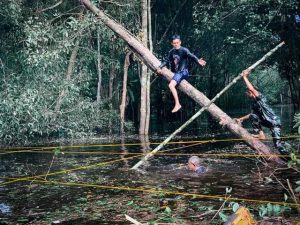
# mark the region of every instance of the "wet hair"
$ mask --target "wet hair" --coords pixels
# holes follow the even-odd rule
[[[176,39],[182,40],[181,39],[180,35],[174,35],[171,37],[171,41],[174,41]]]
[[[196,166],[200,166],[200,158],[197,156],[193,156],[189,158],[188,163],[191,163]]]

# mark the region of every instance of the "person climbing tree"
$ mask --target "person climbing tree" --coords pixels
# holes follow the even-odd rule
[[[289,154],[289,151],[285,148],[284,143],[280,140],[281,127],[281,123],[279,118],[274,112],[268,104],[265,97],[259,91],[257,87],[256,89],[248,79],[249,70],[244,70],[242,74],[243,74],[243,78],[247,88],[246,94],[249,98],[253,100],[251,113],[245,116],[235,119],[237,123],[241,124],[245,120],[250,119],[252,126],[257,135],[253,135],[260,139],[265,139],[265,135],[261,127],[265,127],[269,128],[272,134],[274,144],[277,149],[280,153],[284,155]]]
[[[163,67],[166,66],[171,69],[171,70],[174,74],[173,78],[172,79],[169,84],[169,87],[173,96],[175,101],[175,105],[172,111],[172,113],[174,113],[178,111],[181,107],[178,96],[176,88],[176,86],[180,84],[180,83],[183,79],[187,79],[189,75],[188,66],[188,59],[192,59],[195,63],[199,64],[204,67],[207,63],[202,59],[203,58],[199,59],[186,48],[181,46],[181,39],[179,35],[173,35],[171,44],[173,47],[169,52],[168,57],[163,60],[163,61],[157,70],[157,73],[160,74]]]

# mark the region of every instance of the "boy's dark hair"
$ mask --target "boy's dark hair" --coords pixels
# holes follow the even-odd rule
[[[171,41],[175,40],[176,39],[182,40],[181,39],[180,35],[174,35],[171,37]]]

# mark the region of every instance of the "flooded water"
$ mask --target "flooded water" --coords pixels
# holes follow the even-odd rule
[[[288,192],[287,185],[287,179],[294,188],[300,179],[299,172],[289,169],[285,166],[278,167],[274,165],[264,166],[260,160],[254,157],[242,157],[238,154],[256,154],[240,141],[227,139],[234,138],[222,129],[215,129],[206,125],[197,128],[199,132],[192,129],[185,131],[193,135],[184,136],[184,134],[163,149],[141,168],[141,171],[134,171],[129,169],[142,157],[137,154],[144,154],[157,146],[164,138],[156,136],[149,137],[150,143],[141,143],[138,138],[126,138],[121,145],[119,140],[110,146],[97,143],[64,147],[24,148],[17,151],[1,149],[0,174],[0,224],[107,224],[130,224],[125,218],[124,213],[141,222],[151,222],[159,224],[221,224],[221,217],[217,215],[212,219],[222,205],[223,214],[232,215],[232,203],[237,203],[250,209],[251,213],[259,220],[264,219],[260,216],[269,201],[274,205],[278,205],[281,212],[277,213],[269,210],[265,216],[274,217],[281,217],[292,224],[300,221],[296,207],[288,205],[294,203]],[[201,154],[224,154],[235,154],[234,156],[199,155],[204,166],[209,169],[204,175],[197,175],[186,168],[188,158],[192,155]],[[287,117],[283,108],[282,120],[286,126],[284,131],[285,135],[293,135],[291,114]],[[291,138],[289,142],[295,150],[299,152],[299,139]],[[204,143],[190,143],[193,141],[213,138],[214,142]],[[272,146],[271,141],[265,141],[268,145]],[[202,132],[211,129],[215,132]],[[223,206],[224,198],[228,198]]]

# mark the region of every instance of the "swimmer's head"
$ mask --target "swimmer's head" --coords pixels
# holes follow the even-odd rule
[[[200,165],[200,158],[197,156],[193,156],[189,158],[188,163],[188,168],[193,171],[196,171],[197,169]]]

